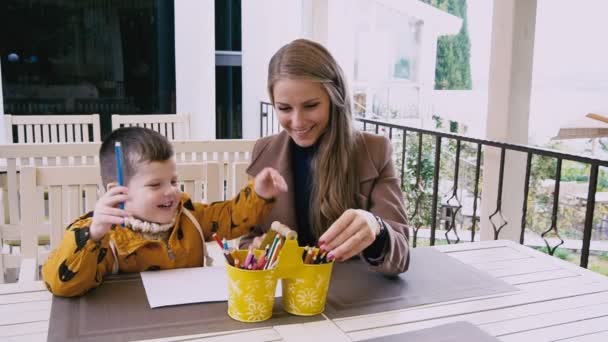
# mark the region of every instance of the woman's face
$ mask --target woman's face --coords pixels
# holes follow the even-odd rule
[[[281,79],[275,83],[273,90],[273,95],[279,122],[298,146],[303,147],[311,146],[316,143],[320,136],[324,133],[329,121],[330,109],[331,103],[328,95],[321,83],[306,80],[296,79]]]

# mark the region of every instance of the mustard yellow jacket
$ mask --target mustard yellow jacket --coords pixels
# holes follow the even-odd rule
[[[116,225],[98,242],[89,239],[89,228],[92,222],[93,212],[87,213],[68,226],[60,246],[52,251],[42,269],[42,276],[49,291],[58,296],[78,296],[101,284],[105,276],[114,272],[139,272],[148,270],[169,269],[191,267],[199,267],[204,265],[204,243],[193,219],[199,223],[205,240],[210,241],[214,232],[223,238],[232,239],[250,232],[259,221],[271,210],[273,201],[268,201],[258,196],[254,190],[252,181],[234,199],[209,204],[193,203],[187,194],[183,193],[176,217],[176,223],[169,236],[167,241],[145,239],[141,233]],[[110,244],[112,244],[117,255],[115,257]]]

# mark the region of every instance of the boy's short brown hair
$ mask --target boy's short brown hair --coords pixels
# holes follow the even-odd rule
[[[120,141],[121,145],[123,158],[123,173],[125,185],[127,185],[131,177],[137,172],[137,168],[141,163],[157,161],[161,162],[169,159],[174,156],[173,146],[166,138],[156,131],[147,128],[139,127],[123,127],[113,131],[110,135],[105,138],[100,148],[99,154],[101,175],[104,188],[110,183],[117,181],[117,177],[115,151],[115,143]]]

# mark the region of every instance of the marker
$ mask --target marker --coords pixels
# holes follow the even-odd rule
[[[247,256],[246,257],[245,262],[243,266],[247,268],[251,265],[252,261],[253,254],[253,246],[250,246],[248,252]]]
[[[235,261],[232,256],[228,251],[224,251],[223,253],[228,263],[232,266],[234,266],[235,265]]]
[[[221,240],[217,234],[215,232],[212,236],[214,239],[218,244],[221,250],[225,249],[224,248],[223,244]]]
[[[271,264],[273,255],[277,244],[280,239],[278,235],[276,235],[271,245],[269,254],[267,255],[266,262],[263,269],[266,270],[270,265]]]
[[[123,160],[121,144],[120,142],[115,142],[115,156],[116,160],[117,176],[117,181],[119,186],[124,186],[123,167],[122,168]],[[124,203],[121,202],[119,205],[120,209],[124,209]]]

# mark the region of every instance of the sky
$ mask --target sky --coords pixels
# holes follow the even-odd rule
[[[548,143],[560,128],[590,112],[596,112],[608,115],[608,43],[608,22],[605,18],[608,11],[608,0],[538,0],[537,7],[533,69],[533,83],[531,101],[529,129],[531,143],[542,145]],[[469,33],[471,40],[471,65],[474,90],[478,90],[482,93],[486,93],[490,58],[490,47],[492,24],[492,0],[468,0]]]
[[[539,80],[559,78],[575,78],[590,77],[596,79],[608,79],[608,43],[608,21],[605,16],[608,12],[608,0],[538,0],[534,58],[534,79]],[[489,67],[492,9],[492,0],[468,0],[469,33],[471,40],[471,59],[473,79],[480,82],[479,86],[483,87],[487,78]]]

